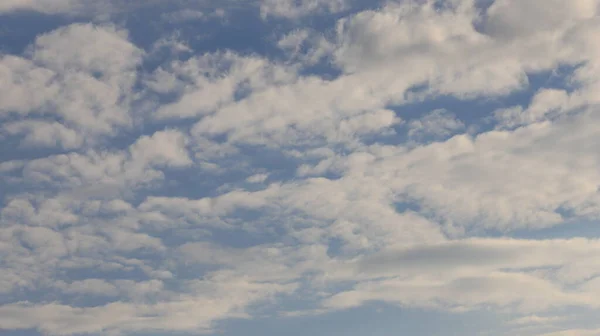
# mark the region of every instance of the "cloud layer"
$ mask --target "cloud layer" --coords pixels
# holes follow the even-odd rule
[[[254,319],[267,309],[277,316],[328,314],[380,302],[408,309],[462,313],[489,310],[507,319],[497,334],[550,335],[597,335],[597,321],[574,322],[572,308],[594,315],[600,312],[600,241],[591,233],[568,234],[571,227],[592,227],[600,216],[600,125],[597,93],[600,86],[599,2],[595,0],[541,1],[496,0],[390,1],[368,8],[356,1],[260,1],[251,5],[232,2],[218,8],[207,3],[176,3],[168,13],[153,13],[147,3],[118,9],[112,2],[56,1],[6,1],[0,5],[0,17],[35,12],[46,17],[60,16],[70,23],[37,34],[22,53],[0,53],[0,138],[3,142],[0,166],[0,266],[0,330],[35,330],[45,335],[131,335],[148,332],[214,333],[231,318]],[[235,30],[251,14],[254,27],[280,28],[260,38],[266,44],[249,51],[230,46],[207,48],[209,38],[187,33],[187,24]],[[146,41],[125,23],[135,19],[138,12],[148,14],[165,33]],[[286,302],[307,301],[300,309]],[[547,232],[567,232],[548,239]]]

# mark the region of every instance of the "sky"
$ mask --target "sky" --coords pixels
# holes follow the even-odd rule
[[[600,336],[600,56],[600,0],[4,0],[0,2],[0,333],[4,336],[176,336],[195,335],[250,336],[292,335],[337,336],[439,335]]]

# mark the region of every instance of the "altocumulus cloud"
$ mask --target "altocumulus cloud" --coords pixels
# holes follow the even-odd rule
[[[298,334],[328,335],[333,326],[350,335],[381,334],[381,326],[348,331],[356,312],[375,310],[391,316],[382,326],[390,333],[400,330],[394,316],[408,313],[416,315],[412,335],[600,335],[600,233],[595,226],[600,217],[600,100],[600,0],[412,0],[376,2],[341,0],[170,1],[4,0],[0,4],[0,38],[7,38],[0,54],[0,328],[9,335],[278,334],[269,327],[333,321],[326,329],[297,330]],[[253,327],[240,331],[239,322]],[[477,325],[477,313],[487,317]],[[251,321],[266,322],[262,328]]]

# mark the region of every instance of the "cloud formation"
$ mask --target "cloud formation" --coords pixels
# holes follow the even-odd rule
[[[4,1],[0,13],[8,18],[26,9],[44,17],[60,17],[69,23],[37,33],[22,53],[0,54],[0,138],[2,142],[0,160],[0,330],[35,330],[44,335],[133,335],[139,333],[216,333],[232,319],[330,314],[363,308],[374,302],[425,312],[464,314],[486,310],[503,319],[495,334],[519,332],[525,335],[596,335],[597,320],[574,319],[575,312],[596,316],[600,311],[600,245],[591,225],[600,217],[600,178],[598,89],[600,85],[598,0],[548,1],[495,0],[391,1],[367,7],[352,1],[260,1],[252,4],[226,3],[221,10],[205,3],[164,5],[159,14],[148,3],[84,23],[113,2],[50,1]],[[215,25],[236,35],[249,20],[259,38],[249,50],[244,41],[197,35]],[[156,25],[165,33],[159,36],[139,36]]]

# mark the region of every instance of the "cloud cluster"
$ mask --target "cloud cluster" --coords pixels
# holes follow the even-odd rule
[[[459,312],[487,309],[515,318],[506,325],[532,335],[595,335],[597,330],[568,330],[568,307],[600,312],[600,242],[590,236],[537,239],[540,230],[597,220],[600,216],[600,154],[600,124],[597,93],[600,86],[599,2],[595,0],[518,1],[430,0],[424,1],[390,1],[377,8],[356,9],[347,1],[260,1],[254,13],[264,25],[295,21],[269,40],[275,53],[196,50],[193,43],[156,65],[152,52],[134,44],[125,29],[109,24],[75,23],[39,34],[22,55],[0,55],[0,138],[19,145],[17,151],[0,158],[0,206],[0,329],[36,329],[47,335],[107,334],[122,335],[153,331],[203,333],[215,332],[216,322],[236,317],[253,318],[255,309],[298,297],[311,301],[308,310],[278,309],[280,314],[321,314],[381,301],[404,307]],[[49,13],[68,12],[85,5],[83,1],[8,1],[0,5],[0,13],[25,8]],[[297,24],[312,15],[333,21],[324,35]],[[168,16],[175,24],[205,16],[189,11]],[[535,81],[546,74],[561,85]],[[433,106],[445,99],[455,103]]]
[[[0,59],[0,68],[3,75],[0,112],[7,121],[3,123],[3,131],[9,135],[24,135],[22,145],[31,146],[61,147],[67,149],[78,148],[88,141],[93,143],[96,137],[104,135],[114,135],[118,129],[132,124],[129,106],[132,99],[132,88],[136,80],[136,68],[140,63],[143,52],[127,40],[127,33],[110,26],[100,27],[89,24],[74,24],[37,37],[35,43],[31,45],[25,57],[5,55]]]

